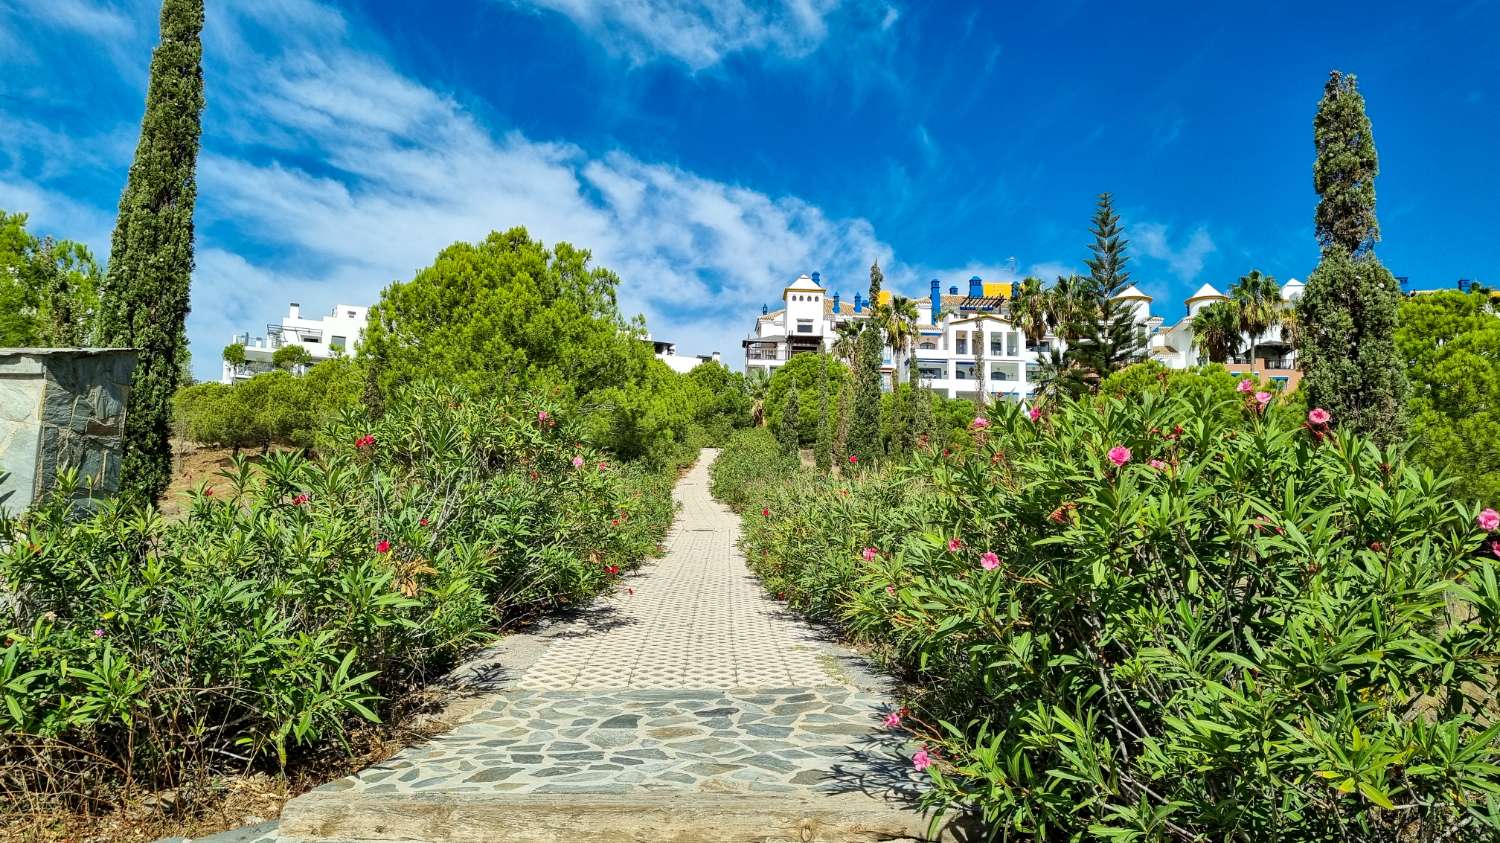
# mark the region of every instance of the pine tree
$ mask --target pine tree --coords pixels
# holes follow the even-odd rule
[[[1089,317],[1082,325],[1078,338],[1068,349],[1069,362],[1085,372],[1083,380],[1093,390],[1106,375],[1137,361],[1144,346],[1142,330],[1135,322],[1135,303],[1117,299],[1130,285],[1129,274],[1124,268],[1129,259],[1126,253],[1128,242],[1123,239],[1118,216],[1113,210],[1111,193],[1100,194],[1091,229],[1095,239],[1090,248],[1093,256],[1086,260],[1091,273],[1084,281]]]
[[[853,416],[850,420],[847,447],[848,455],[856,457],[862,462],[868,462],[878,455],[881,442],[881,377],[883,333],[872,317],[860,333],[856,352],[857,364],[854,380],[855,386],[852,401]],[[877,301],[883,279],[878,263],[873,263],[870,272],[870,291],[872,301]]]
[[[833,432],[830,416],[828,357],[823,355],[822,366],[820,370],[818,426],[814,457],[817,468],[825,472],[832,468]]]
[[[932,406],[932,397],[929,392],[921,387],[920,371],[914,354],[909,363],[909,381],[912,387],[912,407],[910,415],[914,440],[914,445],[924,437],[930,440],[935,431],[936,424]]]
[[[186,346],[185,330],[194,245],[195,172],[204,103],[201,34],[204,23],[204,0],[164,0],[160,18],[161,41],[153,54],[144,116],[138,145],[121,198],[108,269],[100,295],[100,336],[103,344],[137,348],[139,355],[127,414],[121,490],[142,500],[156,500],[170,480],[171,456],[169,440],[171,401],[182,380]]]
[[[800,447],[799,433],[800,421],[800,405],[797,384],[794,378],[788,391],[777,434],[782,451],[787,454],[794,456],[798,454]]]
[[[1315,159],[1314,186],[1320,197],[1315,214],[1315,230],[1318,241],[1325,250],[1336,244],[1356,256],[1370,249],[1380,236],[1375,210],[1375,178],[1380,170],[1371,126],[1354,75],[1344,75],[1336,70],[1331,72],[1314,120]]]
[[[1374,179],[1379,167],[1370,124],[1353,76],[1344,76],[1336,71],[1330,75],[1314,124],[1316,156],[1313,181],[1321,196],[1315,219],[1323,254],[1318,268],[1310,275],[1295,315],[1300,329],[1299,362],[1304,373],[1303,386],[1309,405],[1329,410],[1338,425],[1364,433],[1383,445],[1401,441],[1406,428],[1407,379],[1394,342],[1400,286],[1372,251],[1379,234],[1375,213]]]

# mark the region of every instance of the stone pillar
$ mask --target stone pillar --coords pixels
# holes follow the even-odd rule
[[[53,489],[60,469],[77,468],[82,482],[74,497],[85,509],[96,499],[118,492],[124,423],[137,352],[127,349],[0,349],[0,511],[17,516]]]

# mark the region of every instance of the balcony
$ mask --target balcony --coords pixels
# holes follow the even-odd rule
[[[746,352],[747,360],[754,361],[779,361],[788,359],[786,353],[776,348],[765,349],[757,348],[749,348]]]

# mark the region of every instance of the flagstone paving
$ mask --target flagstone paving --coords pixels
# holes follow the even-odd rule
[[[405,800],[411,805],[494,803],[532,812],[550,797],[569,796],[581,809],[591,800],[668,797],[668,804],[712,803],[722,797],[797,797],[786,804],[816,805],[818,798],[860,795],[907,812],[920,787],[903,737],[880,724],[892,705],[889,688],[850,654],[764,596],[737,548],[738,518],[708,495],[708,468],[717,453],[709,449],[673,491],[681,509],[661,559],[647,566],[594,609],[534,640],[524,670],[499,656],[490,690],[452,731],[288,803],[281,831],[301,833],[378,835],[356,821],[359,805]],[[528,840],[552,839],[536,826]],[[379,824],[376,830],[400,825],[400,816]],[[456,827],[449,810],[443,834]]]

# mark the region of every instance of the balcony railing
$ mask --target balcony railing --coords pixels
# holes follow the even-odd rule
[[[758,349],[752,348],[746,350],[747,360],[775,361],[787,359],[787,355],[782,351],[777,349]]]

